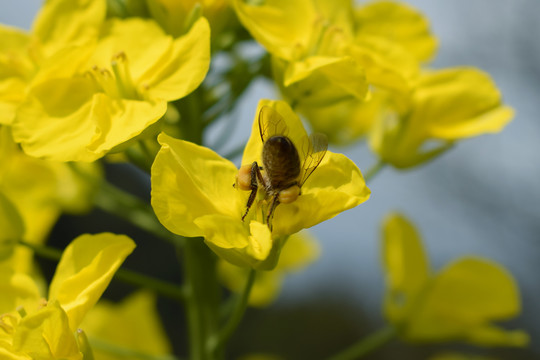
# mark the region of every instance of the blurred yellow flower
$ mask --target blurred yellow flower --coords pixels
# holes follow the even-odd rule
[[[404,4],[387,1],[378,1],[360,5],[354,9],[353,25],[354,33],[350,43],[347,47],[347,53],[365,72],[366,80],[372,89],[383,89],[394,97],[406,97],[412,91],[420,73],[420,64],[434,55],[437,42],[431,32],[426,18],[416,10]],[[274,76],[283,96],[295,105],[295,110],[304,115],[316,131],[327,134],[331,142],[342,144],[350,143],[368,132],[375,116],[380,109],[372,96],[365,99],[353,95],[319,74],[313,74],[302,81],[287,86],[283,84],[287,63],[274,57],[272,63]]]
[[[65,249],[52,280],[47,301],[41,300],[37,284],[31,277],[8,268],[0,268],[0,276],[3,281],[2,301],[0,301],[0,343],[0,354],[7,354],[14,359],[82,359],[75,336],[76,331],[85,315],[97,301],[124,260],[133,250],[135,246],[134,242],[126,236],[107,233],[94,235],[82,235],[77,238]]]
[[[373,151],[377,153],[382,161],[399,168],[411,167],[427,161],[448,149],[458,140],[483,134],[500,132],[513,116],[513,110],[502,103],[501,94],[488,74],[473,68],[452,68],[438,71],[427,71],[421,76],[415,89],[412,93],[405,109],[398,109],[389,101],[380,101],[383,105],[379,114],[379,118],[375,120],[370,136],[370,145]]]
[[[218,36],[226,25],[229,24],[233,14],[229,0],[146,0],[149,11],[152,17],[170,34],[176,37],[184,34],[191,24],[190,23],[195,18],[201,15],[208,19],[212,32],[212,37]]]
[[[313,75],[318,75],[349,94],[362,99],[366,96],[368,89],[364,70],[357,60],[348,51],[354,40],[352,2],[348,0],[331,1],[305,0],[293,1],[273,0],[261,2],[252,2],[241,0],[234,0],[233,4],[239,19],[255,39],[263,45],[269,53],[283,61],[284,66],[282,83],[286,87],[305,79]]]
[[[315,239],[311,237],[307,231],[302,231],[288,237],[287,241],[282,250],[276,267],[270,271],[262,271],[257,273],[248,301],[249,305],[255,307],[264,307],[269,305],[276,299],[279,294],[282,282],[289,273],[296,271],[306,266],[317,258],[319,251]],[[229,290],[240,293],[243,289],[249,270],[245,268],[241,268],[223,260],[218,261],[218,272],[220,280]]]
[[[130,295],[117,304],[102,299],[88,313],[81,327],[85,330],[93,349],[95,360],[110,360],[129,359],[133,357],[152,356],[166,360],[166,354],[170,354],[172,350],[156,308],[156,296],[143,290]]]
[[[23,153],[11,137],[9,126],[0,126],[0,192],[9,198],[20,214],[25,224],[25,235],[15,240],[24,240],[34,243],[42,243],[49,233],[58,218],[62,212],[75,213],[82,213],[90,210],[92,197],[97,184],[89,182],[74,170],[75,167],[99,179],[101,175],[101,167],[97,164],[74,164],[72,168],[67,164],[42,160],[31,157]]]
[[[262,201],[255,202],[247,217],[242,221],[249,193],[233,188],[238,171],[235,165],[207,148],[161,134],[158,139],[162,146],[152,167],[152,205],[157,216],[163,225],[173,233],[190,237],[203,236],[209,247],[219,255],[233,264],[261,269],[270,269],[274,267],[286,236],[315,225],[330,218],[367,200],[370,194],[360,171],[353,162],[344,156],[328,151],[320,164],[302,187],[302,195],[295,201],[289,204],[282,204],[275,209],[272,233],[266,223],[266,215],[262,215],[262,208],[268,206]],[[270,107],[284,119],[289,129],[289,137],[297,149],[301,149],[307,135],[300,120],[287,104],[281,101],[261,100],[254,121],[250,138],[245,148],[242,164],[250,165],[255,161],[261,164],[262,143],[259,129],[258,118],[262,107]],[[301,164],[306,154],[301,153]]]
[[[384,304],[384,313],[388,320],[393,324],[404,339],[414,342],[430,342],[459,340],[482,346],[525,346],[528,342],[528,335],[520,330],[507,330],[493,323],[519,315],[520,309],[519,291],[511,275],[501,266],[491,261],[475,257],[463,257],[451,263],[436,274],[432,274],[418,234],[413,225],[403,215],[393,214],[386,218],[383,229],[383,266],[386,272],[387,288]]]
[[[45,76],[36,76],[40,67],[63,58],[65,50],[73,47],[89,45],[97,38],[100,27],[105,20],[106,4],[105,0],[48,0],[43,6],[35,19],[30,33],[20,30],[0,25],[0,124],[10,125],[14,120],[18,106],[25,100],[29,85],[38,81]],[[65,62],[70,67],[77,65],[73,63]]]

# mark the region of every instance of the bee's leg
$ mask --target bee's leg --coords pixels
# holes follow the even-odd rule
[[[244,214],[241,219],[244,221],[244,219],[247,215],[256,197],[257,192],[258,188],[258,179],[264,186],[264,180],[259,167],[255,160],[252,164],[251,171],[250,176],[251,174],[251,181],[250,185],[251,191],[246,206],[246,210]]]
[[[271,232],[273,228],[272,223],[272,222],[274,215],[275,210],[276,208],[280,203],[278,197],[279,199],[279,193],[273,196],[272,199],[269,209],[267,217],[267,224]]]

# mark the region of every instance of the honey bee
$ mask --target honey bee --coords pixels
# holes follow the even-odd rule
[[[249,165],[245,165],[240,168],[237,180],[238,188],[251,191],[246,206],[246,210],[242,217],[242,222],[247,215],[255,199],[260,185],[265,191],[265,200],[269,202],[266,220],[268,226],[272,231],[272,220],[276,208],[280,203],[287,204],[294,202],[301,193],[301,187],[321,162],[326,153],[328,144],[326,135],[316,133],[304,138],[301,145],[304,157],[303,164],[295,144],[288,136],[289,130],[286,123],[280,114],[274,109],[268,106],[263,106],[260,111],[258,119],[259,131],[263,145],[262,156],[262,167],[255,161]]]

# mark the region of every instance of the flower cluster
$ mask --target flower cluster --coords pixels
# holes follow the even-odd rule
[[[176,359],[156,308],[156,295],[171,298],[185,305],[190,354],[193,359],[225,359],[225,345],[239,324],[247,306],[266,307],[278,296],[284,276],[316,260],[320,251],[313,236],[304,231],[366,202],[372,194],[366,183],[377,171],[364,176],[354,161],[331,147],[365,139],[380,165],[411,169],[450,149],[458,140],[501,131],[514,115],[488,74],[471,67],[430,69],[427,62],[435,56],[437,41],[426,18],[415,9],[391,0],[356,5],[352,0],[201,0],[46,0],[28,32],[0,24],[0,348],[0,357],[11,360]],[[459,340],[482,346],[525,346],[529,340],[526,332],[505,330],[492,322],[514,317],[520,313],[519,289],[510,274],[496,263],[476,257],[464,257],[433,275],[416,230],[402,215],[393,214],[384,222],[383,263],[388,285],[382,308],[393,334],[408,342]],[[182,268],[182,286],[119,267],[141,240],[109,232],[79,235],[64,250],[47,246],[49,234],[63,213],[85,215],[94,207],[126,220],[176,248]],[[231,114],[253,81],[263,76],[272,80],[283,99],[259,99],[248,139],[237,148],[242,159],[218,154],[219,145],[207,140],[206,128],[215,123],[224,124],[222,142],[235,130]],[[151,185],[149,203],[107,182],[103,165],[113,166],[118,161],[138,167]],[[99,299],[113,278],[142,288],[118,303]],[[51,281],[47,282],[35,260],[36,255],[59,261]],[[267,51],[260,57],[244,54],[243,45],[258,43]],[[304,125],[314,130],[310,136]]]

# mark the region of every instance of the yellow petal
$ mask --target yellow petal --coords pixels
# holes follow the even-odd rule
[[[433,57],[437,46],[437,40],[431,33],[428,21],[421,13],[408,5],[390,1],[376,1],[364,5],[358,8],[355,14],[355,21],[357,25],[357,37],[360,38],[367,36],[377,36],[388,40],[400,46],[415,56],[418,61],[426,61]]]
[[[399,325],[414,307],[423,287],[427,285],[429,267],[428,260],[422,246],[420,237],[413,225],[402,215],[396,213],[388,216],[385,220],[383,226],[382,262],[386,273],[387,291],[385,297],[384,311],[389,320],[395,324]]]
[[[499,132],[512,119],[513,113],[512,109],[502,105],[501,95],[496,86],[488,74],[473,68],[454,68],[425,74],[422,78],[414,95],[415,106],[411,116],[411,122],[426,128],[427,133],[433,137],[451,140],[489,133]]]
[[[361,172],[353,162],[345,156],[327,151],[323,160],[306,182],[302,188],[302,193],[295,202],[288,204],[280,204],[276,209],[274,217],[274,234],[291,234],[312,226],[329,219],[346,210],[353,208],[369,199],[371,191],[366,185]]]
[[[291,62],[285,71],[284,78],[284,85],[289,86],[310,76],[315,72],[319,72],[328,79],[329,82],[341,88],[351,94],[360,99],[364,99],[368,91],[368,87],[364,70],[357,61],[350,57],[311,56],[302,61]]]
[[[0,298],[0,314],[8,313],[16,310],[20,305],[27,311],[31,311],[35,308],[35,304],[40,300],[40,293],[35,281],[29,276],[25,274],[15,272],[9,269],[2,268],[0,272],[0,291],[2,295]]]
[[[60,359],[73,360],[82,360],[82,355],[79,351],[73,330],[69,326],[68,317],[58,302],[55,300],[39,311],[23,318],[17,327],[13,342],[13,348],[17,351],[23,352],[36,360]]]
[[[106,0],[49,0],[44,4],[33,23],[32,32],[46,47],[46,55],[52,54],[68,44],[75,44],[83,42],[89,38],[96,37],[99,33],[99,28],[105,19],[106,11]]]
[[[169,54],[167,54],[167,58],[163,58],[159,65],[149,69],[139,80],[144,86],[149,86],[149,95],[154,98],[164,99],[170,101],[178,99],[185,96],[190,93],[198,87],[205,77],[209,67],[210,61],[210,28],[205,18],[200,18],[192,27],[188,33],[174,40]]]
[[[294,54],[298,51],[297,47],[307,47],[313,30],[313,24],[316,18],[316,12],[311,0],[299,0],[295,1],[279,0],[269,0],[261,4],[252,5],[243,0],[233,0],[233,4],[240,22],[246,27],[253,37],[267,49],[267,51],[274,55],[287,60],[293,60]]]
[[[203,232],[206,244],[217,254],[224,259],[239,266],[259,268],[269,256],[273,247],[272,237],[269,228],[264,224],[255,221],[251,221],[248,229],[238,216],[233,217],[216,214],[199,217],[194,221]]]
[[[299,269],[314,261],[318,258],[320,250],[315,238],[307,231],[302,231],[298,233],[290,235],[282,249],[279,261],[276,270],[284,271],[287,272]]]
[[[124,260],[133,250],[135,246],[134,242],[126,236],[107,233],[92,235],[82,235],[73,240],[71,244],[66,248],[58,265],[50,286],[49,295],[49,300],[58,300],[68,315],[71,330],[75,331],[87,312],[97,301]]]
[[[138,135],[147,127],[158,120],[166,112],[166,102],[127,100],[112,98],[103,93],[95,93],[92,81],[88,78],[74,78],[72,79],[62,79],[45,82],[34,88],[30,97],[20,108],[13,126],[13,138],[21,144],[26,153],[36,157],[43,157],[58,161],[93,161],[101,157],[114,147]],[[50,88],[55,88],[54,96],[51,96]]]
[[[139,291],[130,295],[118,303],[103,300],[97,303],[95,307],[89,311],[82,325],[85,331],[92,340],[93,349],[96,359],[105,360],[116,360],[118,355],[113,353],[107,352],[107,348],[99,345],[103,343],[110,344],[141,354],[157,357],[166,355],[171,353],[171,347],[159,316],[156,305],[156,296],[146,291]]]
[[[162,146],[156,157],[152,167],[152,206],[160,222],[170,231],[177,234],[190,237],[200,236],[204,234],[193,221],[200,217],[212,214],[220,214],[240,219],[240,214],[244,206],[241,202],[237,190],[233,188],[238,170],[235,165],[209,149],[186,141],[174,139],[163,133],[157,138]]]
[[[482,346],[525,346],[528,341],[528,336],[523,332],[518,330],[512,331],[503,329],[491,322],[509,319],[517,315],[521,311],[519,292],[513,278],[504,268],[497,264],[480,258],[466,257],[452,263],[444,269],[433,279],[423,295],[421,302],[417,304],[416,311],[410,315],[410,323],[407,329],[407,337],[418,340],[435,341],[462,340]]]

